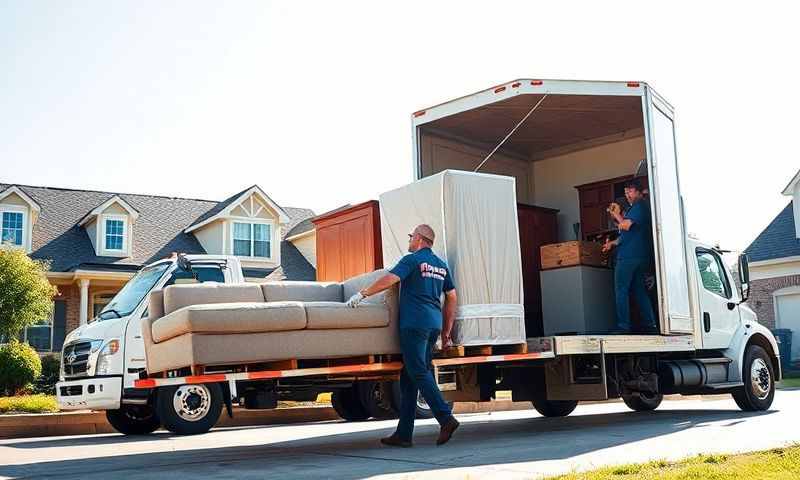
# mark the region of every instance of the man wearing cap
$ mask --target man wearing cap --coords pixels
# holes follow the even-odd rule
[[[607,241],[603,247],[605,253],[613,248],[617,250],[614,274],[617,321],[617,327],[621,332],[631,332],[630,306],[629,299],[632,293],[641,313],[644,332],[657,333],[655,315],[645,285],[645,277],[653,260],[650,210],[643,199],[642,187],[636,178],[625,184],[625,197],[631,206],[623,216],[618,209],[608,209],[618,226],[621,235],[614,241]]]
[[[460,424],[452,414],[451,407],[445,402],[434,378],[431,361],[433,348],[441,334],[443,348],[448,345],[455,317],[456,293],[447,264],[431,251],[436,236],[429,225],[419,225],[409,234],[408,253],[385,275],[368,287],[355,294],[347,302],[348,306],[357,307],[364,298],[387,289],[400,281],[399,316],[399,336],[404,365],[400,378],[401,402],[398,426],[394,434],[380,440],[386,446],[411,447],[418,393],[420,392],[440,425],[440,433],[436,443],[441,445],[447,442]],[[444,306],[443,310],[440,299],[444,292]]]

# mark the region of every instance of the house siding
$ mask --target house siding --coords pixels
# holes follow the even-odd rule
[[[759,323],[771,329],[776,328],[775,323],[775,313],[773,292],[786,287],[793,286],[800,286],[800,274],[756,280],[750,280],[750,295],[747,304],[758,314]]]

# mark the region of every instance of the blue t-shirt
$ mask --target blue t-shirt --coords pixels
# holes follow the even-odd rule
[[[628,231],[622,230],[620,234],[620,242],[617,253],[617,259],[649,259],[652,255],[652,242],[651,221],[650,210],[643,199],[634,203],[626,213],[624,218],[632,221],[632,225]]]
[[[389,271],[401,279],[399,302],[399,328],[428,328],[442,330],[441,293],[455,289],[447,265],[432,252],[430,248],[423,248],[415,252],[406,255]]]

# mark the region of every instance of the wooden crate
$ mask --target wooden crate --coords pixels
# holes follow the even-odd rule
[[[602,245],[596,242],[580,241],[572,241],[553,244],[544,245],[540,248],[541,252],[541,268],[544,270],[578,265],[601,266],[606,266],[606,261],[602,253]]]

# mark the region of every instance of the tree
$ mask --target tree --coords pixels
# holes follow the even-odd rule
[[[0,249],[0,336],[7,338],[16,338],[25,327],[36,324],[45,320],[51,315],[53,306],[52,299],[56,292],[56,288],[49,283],[44,273],[50,268],[47,262],[33,260],[22,251],[17,249]]]

